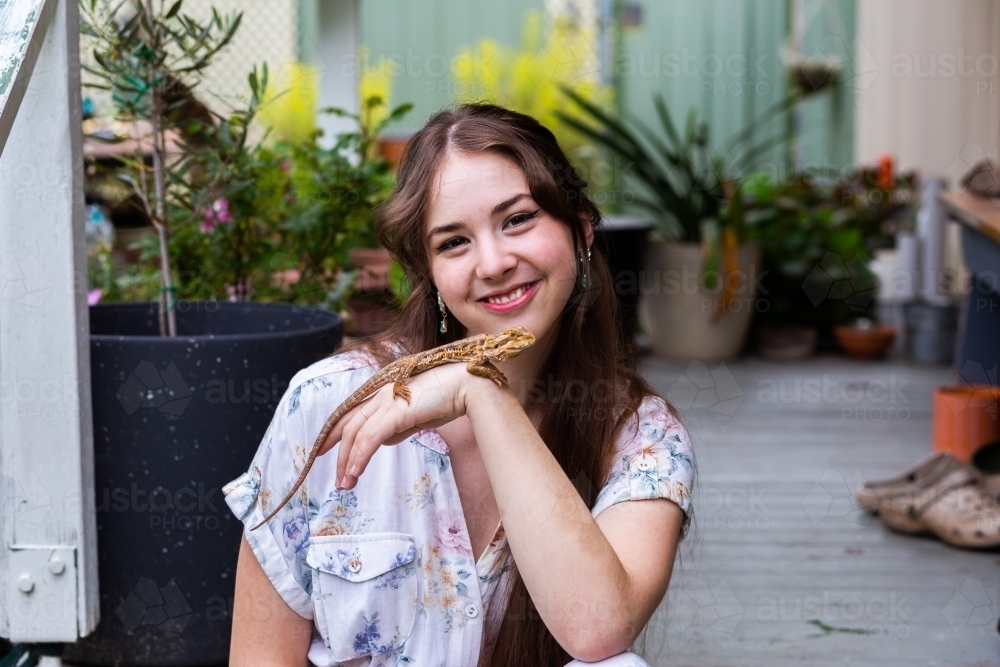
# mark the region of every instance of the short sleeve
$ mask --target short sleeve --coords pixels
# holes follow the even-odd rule
[[[302,617],[313,619],[313,607],[311,599],[312,579],[311,571],[305,560],[309,537],[306,493],[304,488],[266,524],[251,531],[290,489],[300,472],[294,463],[302,460],[305,446],[305,428],[303,411],[299,409],[298,398],[301,390],[300,373],[294,377],[279,404],[248,471],[222,488],[227,505],[246,527],[244,533],[249,545],[275,589],[288,606]]]
[[[691,495],[695,471],[695,459],[689,436],[686,430],[671,412],[664,400],[657,396],[646,396],[636,413],[624,427],[618,441],[608,480],[600,491],[592,511],[594,517],[608,507],[623,501],[665,498],[677,504],[686,515],[690,513]]]

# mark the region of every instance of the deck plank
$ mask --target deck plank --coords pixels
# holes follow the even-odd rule
[[[778,365],[753,359],[726,364],[695,365],[647,357],[640,366],[644,376],[677,407],[695,443],[698,470],[692,531],[683,544],[670,590],[635,649],[654,666],[697,665],[740,667],[747,665],[984,665],[1000,663],[1000,636],[997,631],[1000,552],[976,552],[951,548],[932,538],[906,536],[887,530],[879,520],[853,506],[853,488],[858,481],[894,475],[931,451],[932,389],[951,380],[949,368],[916,366],[898,362],[856,362],[832,357]]]

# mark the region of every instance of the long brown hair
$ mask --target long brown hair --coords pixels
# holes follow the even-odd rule
[[[378,211],[376,238],[404,268],[412,291],[389,330],[349,346],[368,350],[383,366],[394,358],[390,345],[401,345],[406,354],[423,351],[467,336],[465,326],[451,318],[447,334],[438,332],[439,315],[424,239],[427,212],[437,169],[446,152],[493,153],[512,161],[524,172],[531,195],[541,208],[571,228],[578,252],[586,248],[584,224],[599,225],[600,210],[584,193],[585,182],[578,176],[550,131],[529,116],[488,104],[469,104],[437,113],[410,139],[399,168],[396,190]],[[621,339],[620,315],[609,268],[599,249],[593,248],[589,263],[587,288],[580,288],[580,280],[559,318],[557,339],[528,396],[527,412],[538,417],[538,432],[589,508],[593,505],[609,473],[617,433],[636,411],[644,396],[656,393],[636,372],[631,342]],[[492,655],[481,656],[480,665],[500,666],[561,667],[572,660],[544,625],[515,566],[510,573],[510,598]]]

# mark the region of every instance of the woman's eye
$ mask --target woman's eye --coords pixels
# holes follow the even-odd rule
[[[448,250],[458,246],[464,240],[460,237],[454,237],[449,239],[439,246],[438,249],[439,252]]]
[[[524,223],[533,218],[538,214],[539,210],[536,209],[535,211],[528,213],[521,213],[511,217],[508,221],[509,222],[516,225]]]

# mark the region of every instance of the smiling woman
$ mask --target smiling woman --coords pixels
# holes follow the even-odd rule
[[[495,364],[509,382],[505,387],[469,373],[462,364],[444,364],[408,378],[409,402],[395,397],[390,384],[344,415],[324,443],[322,452],[299,492],[261,530],[246,533],[237,580],[231,665],[276,664],[359,665],[429,664],[562,667],[572,660],[621,666],[646,664],[627,651],[665,594],[690,507],[695,462],[687,434],[664,401],[636,373],[630,349],[619,337],[617,304],[605,259],[591,247],[599,213],[550,132],[530,117],[490,105],[467,105],[435,115],[411,140],[401,163],[396,191],[379,212],[378,238],[404,268],[413,289],[392,329],[305,369],[294,378],[248,472],[226,487],[227,503],[249,528],[262,519],[289,490],[328,414],[381,367],[398,358],[470,336],[524,326],[538,339],[519,356]]]

